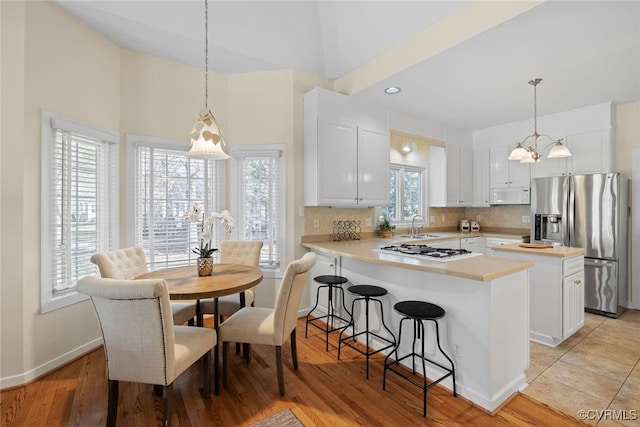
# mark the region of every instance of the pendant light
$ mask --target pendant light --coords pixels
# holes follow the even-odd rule
[[[211,160],[224,160],[230,157],[228,153],[224,137],[215,117],[208,107],[208,0],[205,0],[205,108],[201,110],[191,132],[191,149],[186,155],[192,158]]]
[[[543,79],[537,78],[527,82],[534,87],[534,133],[525,137],[522,141],[517,144],[515,149],[510,154],[508,160],[517,160],[521,163],[536,163],[540,161],[541,156],[538,150],[538,142],[539,138],[546,138],[549,142],[543,149],[553,146],[547,156],[549,158],[558,158],[569,157],[572,155],[567,146],[562,143],[562,138],[558,139],[554,139],[547,135],[543,134],[538,134],[537,129],[537,86]]]

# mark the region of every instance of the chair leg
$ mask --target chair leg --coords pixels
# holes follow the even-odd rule
[[[251,359],[251,345],[248,343],[244,343],[242,344],[243,350],[243,357],[247,363],[250,363]]]
[[[210,395],[210,391],[211,363],[211,349],[204,354],[202,359],[204,364],[203,368],[204,374],[203,372],[204,378],[203,377],[204,388],[204,397],[209,399]]]
[[[222,374],[223,376],[222,380],[224,388],[228,387],[228,354],[229,342],[223,342],[222,355],[223,370]]]
[[[236,355],[239,355],[240,353],[241,345],[240,343],[236,343],[236,347],[235,349]]]
[[[188,326],[194,326],[195,324],[194,318],[190,318],[187,323]]]
[[[106,421],[107,427],[115,427],[116,425],[117,414],[118,394],[118,388],[119,382],[114,380],[108,380],[108,402],[107,423]]]
[[[163,387],[163,427],[171,427],[172,423],[173,401],[173,383],[170,384]]]
[[[283,370],[282,351],[282,346],[276,346],[276,357],[277,371],[278,383],[280,395],[284,395],[285,391],[284,376]]]
[[[294,329],[291,333],[290,337],[291,345],[292,361],[294,369],[296,370],[298,369],[297,348],[296,334],[296,330],[294,327]]]

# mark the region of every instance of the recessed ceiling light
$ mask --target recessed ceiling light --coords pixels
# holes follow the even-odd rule
[[[390,94],[396,94],[400,92],[401,90],[401,88],[392,86],[385,89],[385,93]]]

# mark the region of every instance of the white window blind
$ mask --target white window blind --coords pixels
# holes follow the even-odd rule
[[[75,293],[76,281],[87,275],[97,274],[96,266],[89,261],[94,253],[113,249],[117,235],[117,136],[113,133],[99,130],[90,126],[42,112],[42,165],[41,226],[42,230],[41,283],[41,312],[49,311],[87,298]]]
[[[269,270],[278,270],[283,263],[284,238],[282,237],[284,230],[284,150],[278,146],[271,149],[260,146],[245,146],[236,148],[232,146],[231,172],[234,186],[231,192],[233,210],[232,214],[236,220],[238,239],[243,240],[260,240],[264,242],[259,262],[262,268]]]
[[[192,159],[185,156],[186,148],[179,145],[173,147],[160,143],[154,143],[152,138],[145,138],[145,142],[135,142],[134,159],[134,244],[142,247],[146,253],[149,269],[155,269],[194,264],[197,256],[191,249],[200,246],[200,224],[188,220],[184,215],[196,201],[204,210],[205,214],[220,211],[223,197],[224,175],[224,162]],[[220,234],[221,230],[213,229],[212,247],[219,247]]]

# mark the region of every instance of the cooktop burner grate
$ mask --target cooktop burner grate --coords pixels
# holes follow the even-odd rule
[[[425,257],[441,259],[455,257],[462,255],[472,254],[472,252],[466,249],[440,248],[430,246],[422,244],[402,244],[398,245],[390,245],[379,248],[384,251],[394,252],[402,254],[423,256]]]

